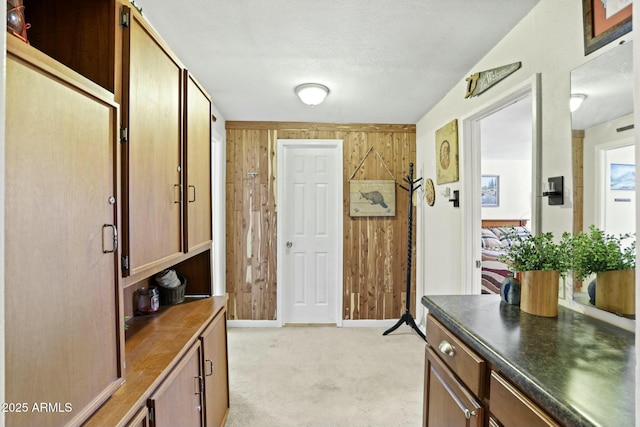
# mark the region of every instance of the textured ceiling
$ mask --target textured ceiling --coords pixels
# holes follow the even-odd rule
[[[297,121],[339,123],[415,123],[457,83],[469,73],[472,67],[532,9],[540,0],[394,0],[294,0],[136,0],[144,15],[210,94],[217,108],[226,120],[255,121]],[[302,104],[294,93],[294,86],[307,82],[316,82],[328,86],[331,92],[323,104],[313,107]]]

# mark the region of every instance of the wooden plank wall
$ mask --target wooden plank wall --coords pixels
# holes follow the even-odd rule
[[[415,125],[322,124],[317,123],[249,122],[227,122],[226,197],[226,230],[228,319],[276,320],[276,165],[277,139],[343,139],[344,162],[343,168],[344,196],[344,236],[343,319],[398,319],[405,311],[408,210],[408,193],[398,187],[396,193],[396,217],[350,218],[349,213],[349,189],[347,181],[370,148],[375,148],[398,183],[406,184],[401,180],[408,175],[410,161],[415,163],[416,151]],[[380,159],[372,151],[353,179],[391,179]],[[411,295],[412,307],[415,300],[415,270],[414,266]],[[415,265],[415,223],[414,219],[413,260]],[[256,172],[255,179],[250,176],[250,172]]]

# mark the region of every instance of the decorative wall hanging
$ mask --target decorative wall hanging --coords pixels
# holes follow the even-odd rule
[[[632,27],[632,0],[611,0],[607,1],[597,0],[583,0],[583,21],[584,43],[585,56],[627,33],[631,31]]]
[[[470,76],[466,79],[467,83],[467,90],[465,98],[468,98],[479,95],[487,90],[514,72],[521,68],[521,62],[517,62],[511,64],[475,73]]]
[[[458,128],[457,119],[455,119],[436,131],[436,180],[437,184],[455,182],[459,180],[458,134]]]
[[[434,185],[432,179],[428,178],[426,181],[425,188],[425,197],[426,201],[429,206],[433,206],[435,202],[435,190]]]
[[[481,207],[499,207],[499,175],[481,175]]]
[[[395,178],[376,149],[372,146],[367,152],[349,179],[349,196],[350,216],[354,217],[377,216],[395,216],[396,212],[396,183]],[[394,179],[391,180],[353,180],[354,176],[361,167],[366,159],[373,150],[377,155],[388,174]]]

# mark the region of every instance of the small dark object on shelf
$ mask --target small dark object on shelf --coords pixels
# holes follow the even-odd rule
[[[7,30],[28,44],[27,31],[30,27],[31,24],[25,23],[23,0],[7,0]]]
[[[181,284],[176,287],[166,287],[162,285],[156,281],[156,284],[160,292],[160,305],[174,305],[182,303],[185,299],[185,292],[187,281],[186,277],[179,274],[177,274]]]

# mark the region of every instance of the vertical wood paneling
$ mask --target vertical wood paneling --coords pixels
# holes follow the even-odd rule
[[[346,125],[338,124],[227,122],[227,243],[227,273],[228,315],[230,319],[276,320],[276,288],[276,139],[343,139],[343,171],[344,215],[343,234],[343,319],[383,319],[398,318],[404,313],[406,296],[407,215],[408,195],[406,191],[396,187],[396,217],[370,217],[350,218],[349,213],[349,187],[348,180],[372,145],[376,149],[399,185],[408,173],[409,162],[415,162],[415,125]],[[355,175],[353,179],[392,179],[378,157],[372,151]],[[412,275],[411,301],[415,303],[415,275]],[[415,229],[412,252],[415,266]],[[249,177],[248,172],[258,172],[255,178]]]

